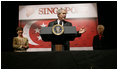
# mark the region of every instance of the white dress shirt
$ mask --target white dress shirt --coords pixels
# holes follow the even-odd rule
[[[61,26],[59,18],[57,21],[59,25],[60,24]],[[62,27],[64,23],[65,22],[62,22]]]

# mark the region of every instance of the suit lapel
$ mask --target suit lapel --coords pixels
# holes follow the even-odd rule
[[[55,26],[57,24],[57,20],[55,20],[54,23]]]
[[[66,26],[66,21],[63,20],[63,26]],[[57,20],[55,20],[54,23],[54,25],[58,24]]]
[[[66,25],[66,21],[63,21],[63,26],[65,26]]]

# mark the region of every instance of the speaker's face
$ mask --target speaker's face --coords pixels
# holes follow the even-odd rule
[[[61,12],[58,16],[59,18],[64,20],[66,17],[66,13],[68,13],[64,10],[61,10]]]

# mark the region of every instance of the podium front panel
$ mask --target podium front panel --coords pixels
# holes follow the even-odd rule
[[[52,29],[52,27],[42,27],[40,31],[40,35],[41,35],[43,41],[73,41],[74,40],[77,33],[76,28],[75,26],[64,26],[64,33],[61,35],[57,35],[53,34]]]
[[[40,31],[40,34],[52,34],[52,27],[42,27]]]
[[[64,26],[64,34],[77,34],[76,27],[74,26]]]

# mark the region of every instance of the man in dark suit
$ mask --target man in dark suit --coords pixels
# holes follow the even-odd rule
[[[59,24],[63,26],[72,26],[72,23],[69,22],[64,20],[66,17],[67,10],[66,12],[66,10],[61,8],[62,9],[58,9],[57,12],[58,19],[49,23],[48,27],[51,27],[57,24]],[[69,42],[70,41],[65,41],[61,42],[63,45],[63,50],[65,51],[69,51],[69,45],[70,47]],[[80,37],[81,35],[81,34],[85,32],[85,29],[83,28],[81,28],[80,31],[77,31],[78,34],[75,36]],[[52,42],[52,51],[55,51],[55,42]]]

